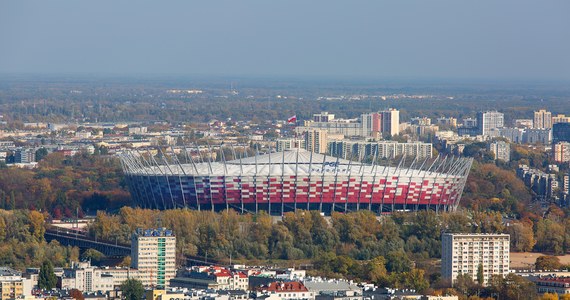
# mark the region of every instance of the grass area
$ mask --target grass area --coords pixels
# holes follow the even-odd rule
[[[537,257],[545,255],[552,255],[546,253],[524,252],[520,252],[516,253],[511,251],[510,256],[510,269],[529,269],[534,268],[534,264]],[[557,256],[562,264],[566,265],[570,264],[570,254],[566,254],[568,255]]]

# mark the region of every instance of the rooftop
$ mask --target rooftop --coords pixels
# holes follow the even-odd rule
[[[172,230],[170,230],[165,228],[149,229],[145,229],[139,228],[135,231],[135,235],[139,237],[154,237],[175,236]]]
[[[0,276],[21,276],[21,273],[8,267],[0,267]]]

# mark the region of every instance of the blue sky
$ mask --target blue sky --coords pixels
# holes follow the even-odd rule
[[[485,0],[471,1],[452,0],[344,1],[249,0],[165,1],[92,1],[60,0],[54,1],[0,0],[0,73],[63,73],[200,75],[287,76],[445,79],[570,80],[570,1]]]

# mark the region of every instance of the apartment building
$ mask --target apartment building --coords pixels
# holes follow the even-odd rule
[[[534,112],[534,120],[533,124],[535,129],[548,129],[552,128],[552,113],[543,109],[538,111]]]
[[[0,300],[4,300],[13,299],[23,298],[27,296],[31,296],[32,283],[30,279],[25,278],[18,272],[10,268],[4,267],[0,267]]]
[[[175,277],[176,273],[176,238],[173,232],[164,228],[158,229],[146,229],[148,230],[139,229],[132,235],[131,250],[131,267],[138,270],[139,278],[145,286],[165,287],[169,286],[170,279]]]
[[[488,150],[494,154],[495,160],[501,160],[505,162],[509,162],[510,160],[510,153],[511,151],[510,144],[506,142],[502,141],[497,141],[490,143],[488,146]]]
[[[442,236],[442,276],[454,283],[460,273],[470,275],[476,282],[478,270],[481,266],[483,269],[484,285],[488,282],[492,275],[499,275],[504,276],[509,273],[509,248],[510,236],[507,234],[460,234],[444,233]]]

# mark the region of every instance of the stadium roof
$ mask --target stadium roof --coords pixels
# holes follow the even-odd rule
[[[398,167],[398,162],[391,166],[375,166],[302,150],[294,150],[261,155],[254,157],[244,158],[230,161],[224,162],[204,162],[160,164],[153,159],[144,158],[136,153],[122,154],[123,169],[129,174],[169,176],[271,176],[312,175],[316,176],[342,174],[353,176],[376,174],[383,176],[389,174],[396,176],[465,176],[471,164],[471,159],[467,158],[447,157],[437,157],[434,162],[418,161],[412,168]]]
[[[245,165],[258,164],[282,164],[280,163],[289,164],[307,164],[311,163],[315,164],[332,163],[337,163],[340,165],[360,165],[360,163],[340,158],[333,157],[333,156],[316,153],[301,149],[289,149],[282,152],[271,153],[257,156],[228,161],[225,163],[230,164],[240,164]]]

